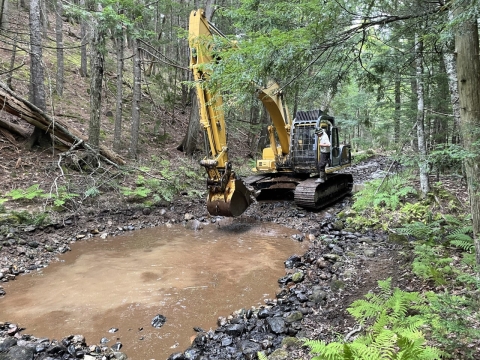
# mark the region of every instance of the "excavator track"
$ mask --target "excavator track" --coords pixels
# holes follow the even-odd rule
[[[351,192],[353,187],[353,178],[351,174],[330,174],[324,183],[317,183],[315,178],[308,179],[299,183],[295,189],[294,200],[296,205],[304,208],[317,210],[325,207],[337,201]]]

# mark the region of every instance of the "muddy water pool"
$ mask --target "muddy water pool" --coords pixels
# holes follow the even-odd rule
[[[227,316],[235,310],[261,304],[265,298],[272,298],[278,288],[277,279],[285,274],[283,262],[293,254],[302,255],[307,245],[292,240],[293,230],[276,225],[227,219],[197,231],[189,230],[180,225],[159,227],[132,232],[125,235],[104,239],[96,238],[71,244],[72,251],[60,256],[60,260],[40,271],[22,276],[4,286],[8,295],[0,300],[0,321],[15,322],[25,329],[25,333],[57,340],[71,334],[83,334],[88,344],[99,344],[102,338],[108,339],[107,347],[119,342],[123,344],[121,350],[134,360],[156,359],[164,360],[172,353],[186,348],[195,334],[193,327],[205,329],[215,328],[218,316]],[[151,322],[156,314],[166,316],[166,323],[159,329],[152,327]],[[109,332],[114,327],[117,332]]]

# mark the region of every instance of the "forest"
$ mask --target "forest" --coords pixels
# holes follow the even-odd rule
[[[336,118],[342,143],[351,144],[355,164],[380,156],[387,157],[399,172],[366,183],[353,197],[353,204],[336,215],[347,227],[357,231],[380,231],[407,243],[412,274],[422,282],[409,292],[381,278],[377,290],[354,302],[348,311],[365,332],[352,340],[325,342],[315,339],[306,340],[311,359],[474,359],[480,357],[478,306],[480,251],[480,53],[478,23],[480,4],[474,0],[426,1],[260,0],[160,0],[153,2],[122,0],[30,0],[0,0],[0,133],[1,172],[0,199],[0,250],[10,222],[39,225],[51,218],[94,208],[123,208],[125,203],[146,207],[173,202],[180,195],[197,202],[205,197],[205,172],[197,163],[204,155],[206,136],[202,132],[194,79],[189,64],[188,18],[192,10],[204,9],[206,18],[218,31],[211,44],[216,61],[209,65],[209,84],[222,94],[230,155],[238,174],[247,175],[261,152],[268,145],[270,117],[254,92],[274,79],[279,85],[292,115],[303,109],[319,109]],[[258,350],[258,359],[277,359]],[[463,193],[452,189],[463,185]]]

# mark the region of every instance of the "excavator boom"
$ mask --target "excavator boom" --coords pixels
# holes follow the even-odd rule
[[[227,136],[221,95],[209,89],[209,80],[208,65],[212,62],[211,49],[212,31],[218,33],[214,26],[208,23],[203,10],[191,11],[189,22],[190,67],[195,81],[200,117],[200,122],[205,132],[207,157],[199,163],[206,169],[208,194],[207,201],[207,209],[211,215],[234,216],[239,216],[245,211],[252,201],[251,193],[242,181],[238,179],[232,168],[232,164],[228,160]]]

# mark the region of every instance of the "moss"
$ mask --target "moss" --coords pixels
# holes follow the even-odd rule
[[[0,225],[17,225],[20,223],[19,220],[15,215],[11,214],[1,214],[0,217]]]
[[[268,356],[268,360],[288,360],[289,358],[289,354],[286,350],[280,349],[276,349],[273,353]]]
[[[303,345],[303,341],[295,337],[285,337],[282,341],[282,347],[288,348],[291,347],[299,347]]]
[[[388,238],[389,242],[397,244],[404,244],[408,243],[408,239],[406,236],[393,233],[389,233]]]
[[[292,281],[296,283],[298,283],[302,281],[303,281],[304,277],[304,275],[302,271],[299,271],[295,273],[292,276]]]
[[[331,288],[334,292],[344,288],[345,287],[345,283],[343,281],[337,280],[332,280],[331,284],[330,285]]]

